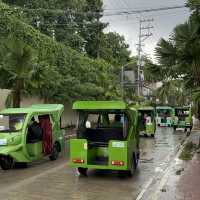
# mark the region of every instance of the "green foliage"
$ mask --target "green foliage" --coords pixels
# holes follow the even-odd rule
[[[191,10],[196,12],[199,13],[200,5],[200,4],[199,0],[188,0],[187,4],[188,6]]]
[[[110,32],[109,33],[103,34],[102,42],[100,44],[100,57],[115,66],[121,66],[126,64],[131,61],[130,56],[130,51],[128,50],[129,46],[130,45],[126,44],[125,39],[124,37],[119,35],[118,33]]]
[[[145,81],[150,82],[148,83],[153,83],[161,81],[165,78],[163,77],[166,76],[167,70],[166,72],[162,69],[161,68],[159,65],[155,64],[150,60],[149,59],[145,59],[144,73]]]
[[[31,1],[25,0],[4,0],[9,6],[0,2],[0,37],[1,41],[9,41],[11,36],[15,41],[10,43],[14,44],[17,41],[27,48],[30,55],[26,55],[28,62],[24,61],[23,73],[17,76],[23,75],[23,78],[19,78],[21,82],[17,90],[18,101],[20,98],[21,94],[28,95],[36,95],[44,99],[45,102],[60,101],[58,102],[70,101],[81,99],[85,100],[90,99],[118,99],[121,94],[119,83],[119,77],[120,67],[130,61],[130,53],[127,45],[123,37],[116,33],[103,33],[103,29],[108,25],[101,22],[103,4],[101,0],[66,0],[55,0],[47,1],[35,0]],[[18,54],[10,59],[5,55],[16,54],[9,49],[6,49],[0,46],[1,51],[0,54],[4,59],[0,61],[1,72],[0,87],[14,90],[14,82],[19,79],[14,76],[13,70],[18,69],[16,61],[23,57]],[[16,93],[11,93],[8,100],[8,104],[10,104],[10,100]],[[55,31],[55,40],[53,40],[53,31]],[[11,71],[8,65],[13,66]],[[95,60],[88,58],[101,58]],[[20,48],[19,43],[16,48]],[[6,82],[4,80],[12,80]]]
[[[191,160],[197,148],[197,146],[192,142],[187,142],[184,147],[179,157],[181,160],[187,160],[185,161]]]
[[[39,82],[28,84],[32,90],[28,90],[30,94],[38,92],[38,95],[52,100],[71,101],[75,99],[100,99],[113,98],[117,98],[118,92],[117,80],[116,76],[113,76],[113,67],[104,61],[102,60],[93,60],[84,55],[79,53],[64,45],[53,40],[49,37],[41,33],[37,30],[23,22],[15,16],[15,13],[8,13],[9,7],[1,3],[0,6],[0,36],[3,41],[11,34],[20,41],[24,41],[24,43],[32,48],[37,53],[38,65],[38,69],[41,73],[32,74],[36,77],[39,77]],[[41,77],[46,77],[46,76],[50,77],[45,80]],[[1,88],[5,88],[4,84]],[[8,75],[4,73],[6,77]],[[10,84],[8,88],[11,88]]]
[[[195,93],[196,98],[195,89],[200,87],[200,26],[199,5],[199,1],[193,0],[188,0],[188,6],[194,11],[186,22],[175,27],[171,36],[168,40],[162,39],[159,42],[156,49],[156,53],[159,65],[150,68],[150,73],[158,71],[163,82],[163,86],[159,89],[158,93],[164,102],[166,98],[170,101],[169,99],[176,99],[176,104],[188,104],[191,99],[191,93]],[[195,103],[199,104],[196,99]],[[174,83],[178,83],[178,85],[174,85]]]
[[[20,107],[21,94],[23,90],[26,90],[26,85],[32,78],[32,76],[34,69],[35,60],[34,53],[31,47],[25,44],[21,41],[13,37],[9,37],[5,42],[4,40],[1,50],[4,55],[2,60],[2,64],[0,70],[0,79],[4,81],[0,81],[0,87],[3,88],[11,89],[12,90],[11,94],[13,98],[13,103],[11,104],[15,107]],[[9,96],[7,103],[8,104],[10,98]]]
[[[159,100],[159,104],[162,105],[167,105],[167,104],[171,106],[180,106],[187,105],[189,104],[191,100],[190,91],[185,90],[183,82],[180,80],[169,80],[167,81],[163,81],[161,87],[157,89],[156,94],[156,95]]]

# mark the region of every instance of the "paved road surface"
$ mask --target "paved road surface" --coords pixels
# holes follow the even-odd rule
[[[155,138],[141,138],[141,159],[138,170],[132,178],[127,178],[123,179],[119,178],[115,172],[90,170],[88,177],[79,177],[75,169],[68,168],[67,155],[63,156],[59,160],[51,162],[47,159],[30,165],[25,169],[14,169],[7,171],[0,170],[0,199],[4,200],[8,199],[13,200],[60,200],[73,200],[77,199],[86,200],[128,200],[141,199],[146,188],[154,181],[154,177],[157,175],[167,167],[170,159],[176,154],[178,148],[185,137],[185,133],[181,131],[177,132],[174,134],[172,129],[168,128],[158,128]]]

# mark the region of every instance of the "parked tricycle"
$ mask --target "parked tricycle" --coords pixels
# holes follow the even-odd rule
[[[87,175],[87,169],[98,169],[117,170],[120,175],[132,175],[136,169],[138,164],[139,154],[139,134],[137,126],[138,126],[138,114],[137,110],[133,108],[129,108],[124,102],[120,101],[78,101],[73,104],[73,109],[77,111],[79,116],[77,127],[77,139],[70,139],[70,166],[77,168],[80,174]]]
[[[64,109],[64,106],[59,104],[43,104],[39,105],[34,105],[30,107],[26,108],[12,108],[6,109],[0,112],[0,165],[2,169],[6,170],[12,168],[15,163],[20,164],[24,166],[28,163],[41,159],[45,156],[49,156],[50,160],[56,160],[63,147],[64,142],[63,135],[62,131],[60,127],[60,121],[61,115]]]
[[[163,127],[171,127],[172,125],[173,107],[172,109],[172,107],[164,106],[158,106],[160,107],[156,107],[156,121],[158,126]]]
[[[177,128],[183,128],[187,134],[188,135],[189,135],[191,131],[193,126],[192,117],[191,107],[189,106],[186,106],[182,107],[175,107],[173,113],[173,120],[172,124],[175,132]]]

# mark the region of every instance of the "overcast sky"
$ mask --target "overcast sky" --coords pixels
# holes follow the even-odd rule
[[[145,13],[141,14],[143,19],[153,18],[155,22],[151,22],[154,27],[152,30],[153,35],[145,41],[145,47],[143,47],[144,52],[148,54],[153,58],[154,50],[156,44],[161,37],[168,38],[174,27],[178,24],[185,22],[189,16],[189,12],[187,8],[183,8],[181,9],[176,9],[172,10],[155,12]],[[130,46],[130,51],[131,49],[133,55],[136,55],[136,43],[138,43],[139,23],[139,15],[125,15],[121,16],[106,16],[102,19],[110,24],[106,31],[115,31],[119,33],[124,36],[127,42]],[[145,9],[148,8],[154,8],[171,6],[184,5],[186,0],[104,0],[104,5],[105,13],[116,13],[117,11]]]

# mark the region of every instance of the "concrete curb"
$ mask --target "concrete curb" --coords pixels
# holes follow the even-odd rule
[[[136,200],[143,200],[143,199],[145,195],[152,186],[155,188],[152,193],[150,190],[150,194],[148,196],[148,200],[160,200],[159,198],[159,194],[166,183],[171,171],[175,164],[175,162],[178,158],[187,142],[192,138],[192,134],[191,132],[190,136],[186,137],[183,143],[178,146],[177,152],[173,158],[173,159],[170,160],[170,163],[166,169],[162,172],[162,176],[160,178],[158,182],[158,175],[156,174],[151,178],[147,181],[142,190],[137,197]],[[144,200],[146,200],[145,198]]]

